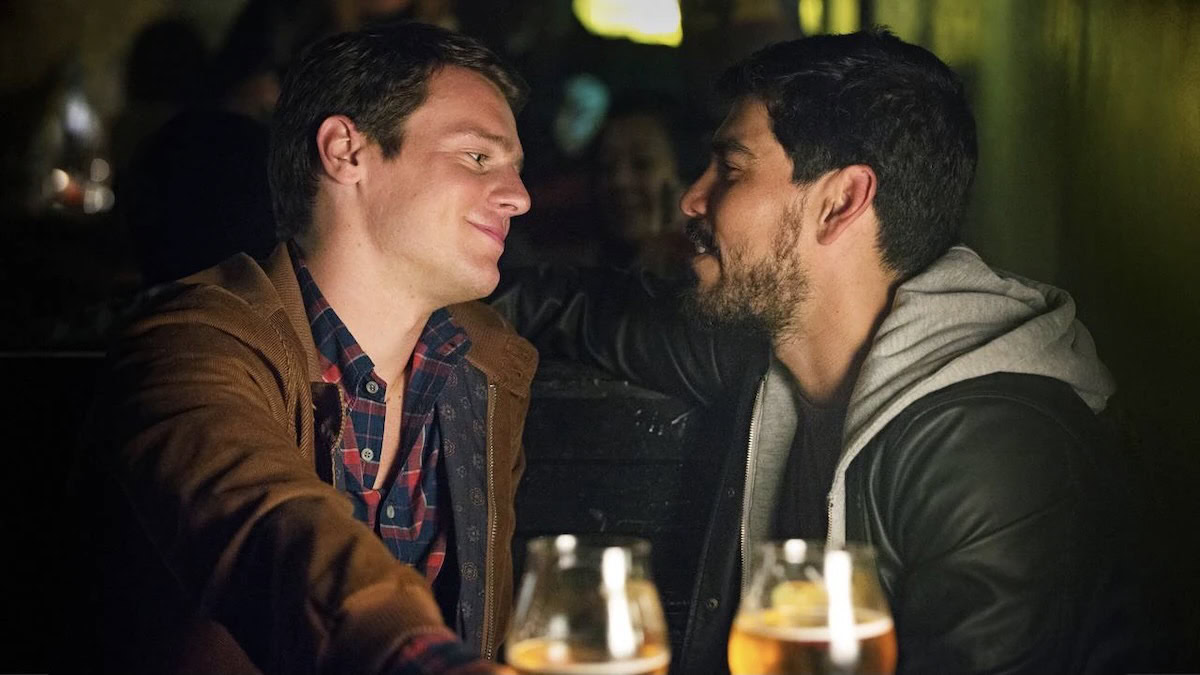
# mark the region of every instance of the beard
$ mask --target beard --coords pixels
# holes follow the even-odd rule
[[[722,274],[711,286],[704,288],[698,285],[689,290],[684,297],[685,310],[709,329],[760,334],[772,339],[780,338],[791,329],[796,308],[808,295],[808,274],[795,249],[801,232],[805,202],[787,207],[778,222],[772,244],[773,253],[768,258],[751,262],[746,246],[736,246],[717,250],[711,247],[711,235],[707,239],[709,253],[717,257]]]

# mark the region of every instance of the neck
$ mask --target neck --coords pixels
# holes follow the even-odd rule
[[[389,383],[400,382],[410,363],[413,350],[432,312],[438,308],[431,300],[422,297],[413,286],[398,281],[408,277],[379,263],[375,258],[366,254],[366,247],[349,245],[305,236],[300,242],[310,272],[327,300],[363,350],[371,359],[379,376]]]
[[[807,399],[818,405],[848,400],[860,369],[879,326],[889,311],[894,287],[883,274],[871,275],[867,269],[863,274],[847,275],[833,283],[811,289],[809,299],[796,308],[789,330],[775,338],[773,344],[776,356],[794,376]]]

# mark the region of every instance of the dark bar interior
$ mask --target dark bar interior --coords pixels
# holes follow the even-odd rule
[[[8,620],[0,646],[0,673],[72,672],[70,620],[79,610],[69,582],[95,553],[75,543],[96,512],[76,457],[109,337],[145,289],[204,269],[239,251],[265,257],[276,243],[266,176],[267,127],[284,68],[304,44],[384,11],[461,31],[496,51],[529,81],[531,96],[517,120],[532,210],[513,220],[500,274],[546,262],[584,267],[639,266],[668,278],[685,277],[692,250],[677,203],[705,168],[709,140],[726,112],[711,85],[726,66],[773,42],[882,25],[942,58],[964,81],[978,128],[979,165],[965,218],[963,240],[993,266],[1068,290],[1118,388],[1107,410],[1122,434],[1124,476],[1109,476],[1135,493],[1133,552],[1148,579],[1135,603],[1136,623],[1156,636],[1146,668],[1165,673],[1200,670],[1200,535],[1200,300],[1200,101],[1200,2],[1175,0],[679,0],[676,24],[621,25],[621,9],[637,2],[565,0],[62,0],[6,3],[0,11],[0,120],[4,120],[0,220],[6,229],[0,290],[0,364],[11,372],[6,418],[14,470],[3,493],[6,574],[0,583]],[[709,410],[589,365],[544,353],[534,381],[524,435],[527,466],[516,495],[512,553],[519,582],[527,541],[556,533],[633,535],[651,540],[654,572],[673,648],[681,643],[689,617],[711,599],[694,587],[703,537],[717,492],[722,430]],[[15,465],[32,459],[55,480],[40,488]]]

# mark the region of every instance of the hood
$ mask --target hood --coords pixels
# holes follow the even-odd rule
[[[1103,410],[1115,387],[1112,377],[1097,355],[1090,333],[1076,318],[1074,301],[1064,290],[989,268],[974,251],[964,246],[953,247],[925,271],[897,288],[891,311],[882,323],[869,350],[851,396],[843,438],[843,451],[831,495],[830,541],[838,544],[844,539],[844,472],[854,457],[887,423],[919,398],[957,382],[1000,372],[1047,376],[1068,383],[1095,413]]]

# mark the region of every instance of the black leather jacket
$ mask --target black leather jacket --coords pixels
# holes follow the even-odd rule
[[[1128,549],[1120,535],[1125,503],[1110,432],[1067,384],[1046,377],[1000,373],[959,382],[918,399],[884,427],[852,462],[846,476],[847,540],[871,543],[877,550],[880,576],[894,615],[900,648],[899,673],[1038,673],[1105,672],[1127,666],[1130,638],[1122,613],[1130,600],[1119,557]],[[542,268],[509,275],[491,302],[545,353],[585,360],[654,388],[709,405],[719,414],[728,414],[724,464],[705,538],[684,644],[671,665],[675,674],[725,673],[727,637],[740,592],[741,556],[739,541],[749,426],[756,392],[767,366],[769,345],[759,338],[707,333],[679,314],[673,288],[656,288],[651,280]]]

